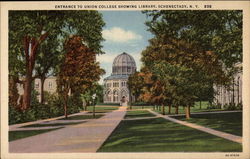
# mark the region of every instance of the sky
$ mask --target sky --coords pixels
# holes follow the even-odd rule
[[[100,61],[101,68],[105,69],[106,73],[99,82],[102,84],[104,78],[110,76],[112,72],[112,64],[115,57],[121,53],[125,52],[131,55],[135,60],[137,67],[137,69],[139,72],[141,64],[140,60],[141,56],[141,52],[148,46],[148,40],[154,36],[147,30],[147,26],[144,24],[147,19],[146,15],[141,13],[141,11],[99,11],[103,14],[103,19],[106,24],[102,32],[103,37],[106,41],[102,42],[104,54],[97,57],[97,61]]]

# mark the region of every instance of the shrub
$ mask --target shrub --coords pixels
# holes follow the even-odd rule
[[[207,109],[221,109],[221,104],[220,103],[218,104],[212,104],[208,106],[207,105]]]
[[[39,101],[33,100],[33,101],[30,108],[28,110],[22,111],[10,105],[9,108],[9,124],[14,124],[43,119],[54,117],[58,117],[59,116],[64,115],[63,101],[61,97],[56,94],[51,94],[49,93],[46,98],[46,104],[42,104],[37,102]],[[68,114],[76,113],[80,111],[82,108],[82,102],[79,96],[71,96],[69,97],[68,106]],[[34,98],[35,99],[35,95]]]
[[[227,104],[224,106],[226,110],[242,110],[242,103],[237,104],[233,103],[229,103],[231,104]]]
[[[136,106],[147,106],[151,105],[145,102],[133,102],[135,103],[131,103],[131,105]]]

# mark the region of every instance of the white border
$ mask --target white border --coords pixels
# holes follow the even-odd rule
[[[196,159],[208,159],[237,158],[246,159],[250,158],[250,147],[249,149],[250,142],[249,137],[250,133],[249,128],[250,118],[250,99],[249,90],[250,83],[249,79],[250,73],[250,46],[249,48],[250,40],[250,1],[176,1],[101,1],[84,1],[68,2],[64,1],[50,2],[26,2],[0,2],[1,36],[1,57],[0,55],[1,63],[1,86],[0,84],[1,92],[1,156],[3,159],[20,158],[26,159],[33,158],[42,159],[47,158],[51,158],[55,159],[60,158],[73,158],[71,159],[79,158],[83,159],[84,158],[120,159],[131,158],[135,159],[139,158],[152,159],[169,158],[174,159],[176,158],[181,159],[185,158]],[[229,9],[236,10],[243,10],[243,81],[243,108],[244,106],[243,115],[243,153],[224,153],[220,152],[204,153],[132,153],[65,153],[61,154],[57,153],[21,153],[17,154],[13,153],[8,153],[8,10],[68,10],[66,9],[55,9],[55,5],[73,5],[71,4],[78,5],[100,5],[113,5],[126,4],[130,5],[133,4],[137,5],[160,4],[198,5],[200,7],[191,9],[194,10],[204,9],[201,6],[208,5],[212,5],[211,10],[225,10]],[[225,157],[226,154],[239,154],[239,157]],[[117,9],[104,8],[106,9],[97,9],[100,10],[120,10],[116,8]],[[121,9],[124,10],[143,10],[147,8],[140,9]],[[181,7],[167,10],[182,10]],[[149,9],[159,9],[157,8],[148,8]],[[39,144],[38,142],[33,144]]]

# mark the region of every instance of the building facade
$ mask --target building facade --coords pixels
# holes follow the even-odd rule
[[[53,76],[46,78],[46,80],[44,82],[44,91],[46,91],[50,93],[56,93],[57,88],[56,77],[54,76]],[[38,96],[37,97],[40,103],[41,99],[41,80],[37,78],[34,81],[34,89],[38,92]],[[24,85],[18,84],[17,86],[18,90],[18,94],[21,95],[22,95],[24,91],[23,86]]]
[[[134,100],[134,97],[130,95],[127,83],[129,75],[130,75],[136,72],[136,64],[134,58],[130,55],[124,52],[116,57],[113,62],[112,69],[112,74],[104,79],[104,100],[103,98],[104,103],[119,103],[122,105],[126,105],[129,100]]]
[[[229,87],[221,86],[219,86],[215,85],[214,88],[215,94],[214,99],[214,103],[218,105],[221,105],[223,109],[225,105],[233,104],[238,105],[238,104],[242,104],[242,78],[243,72],[242,74],[242,69],[240,69],[242,66],[242,64],[238,64],[235,66],[239,68],[239,70],[234,76],[231,83],[232,83]]]

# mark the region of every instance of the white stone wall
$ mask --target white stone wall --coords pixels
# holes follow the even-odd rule
[[[214,102],[214,103],[223,105],[222,106],[222,109],[226,104],[235,103],[237,106],[237,104],[242,103],[242,72],[238,72],[240,73],[235,74],[234,78],[232,82],[232,85],[228,88],[227,88],[223,86],[214,86],[215,95]]]
[[[51,93],[55,93],[57,88],[56,77],[49,77],[45,80],[44,85],[44,91],[50,92]],[[40,79],[36,78],[34,82],[34,89],[39,93],[38,97],[39,103],[41,100],[41,95],[40,97],[41,91],[41,83]],[[22,95],[24,91],[23,89],[23,85],[19,84],[18,85],[17,87],[19,95]]]
[[[123,96],[125,96],[128,102],[129,100],[129,91],[127,87],[127,79],[117,79],[113,80],[105,80],[104,83],[104,103],[120,103],[121,100]]]

